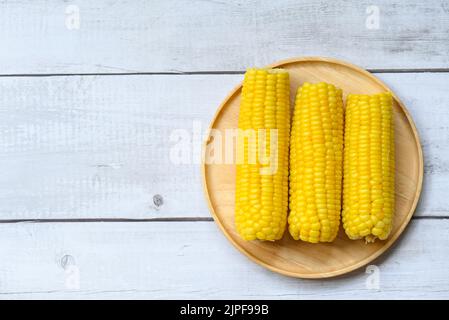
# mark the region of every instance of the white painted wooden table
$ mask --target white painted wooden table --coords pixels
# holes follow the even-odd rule
[[[280,298],[284,299],[321,298],[449,298],[449,39],[449,1],[300,1],[133,0],[123,1],[100,0],[96,1],[18,0],[0,2],[0,217],[0,298]],[[368,270],[379,276],[379,282],[364,268],[341,278],[319,281],[293,279],[275,274],[256,265],[240,254],[229,244],[211,219],[202,192],[199,165],[195,163],[177,165],[170,161],[171,135],[176,129],[193,130],[192,126],[201,124],[204,130],[220,102],[241,79],[245,66],[261,66],[281,59],[304,55],[320,55],[340,58],[368,68],[395,90],[413,115],[422,139],[425,158],[425,182],[420,204],[410,225],[395,247],[379,259]]]

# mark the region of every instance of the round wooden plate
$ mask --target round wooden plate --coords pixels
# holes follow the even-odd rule
[[[325,278],[344,274],[367,264],[383,253],[396,241],[411,219],[420,195],[423,175],[423,156],[418,134],[412,119],[404,105],[393,93],[394,101],[395,140],[396,148],[396,183],[395,188],[396,210],[393,229],[388,240],[367,244],[363,240],[353,241],[348,238],[340,226],[339,237],[331,244],[312,244],[293,240],[286,229],[283,239],[273,242],[252,241],[248,242],[241,239],[235,229],[234,222],[235,164],[202,164],[204,190],[215,221],[232,244],[255,262],[273,271],[290,276],[304,278]],[[343,89],[344,97],[349,93],[370,94],[388,91],[393,92],[387,86],[370,73],[354,65],[334,59],[310,57],[281,61],[269,66],[287,69],[290,73],[292,105],[297,88],[305,82],[316,82],[323,81],[331,83]],[[211,124],[211,128],[221,130],[232,128],[237,128],[241,88],[241,84],[232,91],[219,108]],[[205,141],[204,152],[210,152],[211,138]]]

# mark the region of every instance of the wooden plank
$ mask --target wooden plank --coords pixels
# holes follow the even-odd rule
[[[0,74],[56,73],[164,72],[230,70],[244,70],[247,66],[268,64],[281,59],[304,55],[321,55],[342,58],[367,68],[448,68],[449,58],[449,3],[445,0],[421,1],[343,1],[308,0],[299,2],[293,0],[271,1],[252,1],[240,0],[232,1],[192,0],[148,1],[144,0],[122,1],[100,0],[96,1],[80,0],[75,2],[38,0],[32,1],[0,1],[0,36],[4,50],[0,51]]]
[[[190,146],[200,146],[199,142],[187,146],[188,165],[171,161],[170,153],[177,144],[175,130],[185,129],[189,140],[193,138],[194,126],[198,125],[205,129],[222,99],[241,79],[242,75],[190,75],[186,76],[136,76],[12,77],[0,78],[1,95],[0,102],[0,165],[3,169],[0,178],[0,207],[1,219],[48,219],[137,218],[210,217],[203,195],[199,166],[199,157]],[[446,85],[449,81],[449,73],[379,74],[404,101],[414,118],[423,141],[426,167],[424,190],[417,215],[448,216],[449,200],[446,194],[446,182],[449,178],[449,113],[447,108],[449,101]],[[157,207],[152,199],[157,195],[162,196],[163,204]]]
[[[449,220],[414,220],[397,246],[379,259],[367,270],[376,273],[366,273],[366,267],[340,278],[324,280],[303,280],[285,277],[271,272],[250,261],[230,245],[213,222],[96,223],[21,223],[0,225],[0,255],[8,258],[0,260],[0,299],[17,298],[191,298],[297,299],[304,298],[316,299],[329,298],[375,299],[384,298],[402,299],[417,298],[449,298],[449,280],[447,276]],[[378,287],[374,280],[379,275]]]
[[[176,145],[176,141],[170,142],[171,134],[183,129],[188,135],[187,139],[195,139],[191,134],[195,125],[201,125],[206,131],[208,123],[220,101],[238,81],[239,76],[208,77],[204,76],[128,76],[98,77],[88,77],[0,78],[2,90],[0,113],[0,164],[4,169],[0,179],[0,210],[2,219],[63,218],[159,218],[193,216],[209,216],[200,181],[200,148],[195,155],[188,140],[186,164],[170,161],[170,147]],[[153,198],[160,194],[163,204],[156,206]],[[201,146],[201,137],[197,137],[196,145]]]

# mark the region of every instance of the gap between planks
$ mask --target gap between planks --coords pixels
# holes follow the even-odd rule
[[[139,219],[125,218],[87,218],[75,219],[77,218],[69,219],[0,219],[0,224],[15,223],[80,223],[113,222],[117,222],[121,223],[126,222],[133,222],[131,223],[140,222],[212,222],[214,218],[210,217],[173,217],[169,218],[149,218],[147,219],[143,218]]]
[[[145,219],[111,218],[96,218],[74,219],[6,219],[0,220],[0,224],[17,223],[80,223],[117,222],[121,223],[128,222],[134,223],[139,222],[212,222],[214,221],[212,217],[173,217],[171,218],[151,218]],[[412,218],[412,220],[445,220],[449,219],[449,216],[417,216]]]
[[[174,71],[156,72],[122,72],[100,73],[48,73],[26,74],[0,74],[0,78],[3,77],[59,77],[82,76],[115,76],[158,75],[167,75],[171,76],[176,75],[231,75],[244,74],[245,71],[178,71]],[[365,69],[372,73],[449,73],[449,68],[413,68],[409,69]]]

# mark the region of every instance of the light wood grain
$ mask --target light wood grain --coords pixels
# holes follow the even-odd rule
[[[182,128],[192,132],[192,121],[197,120],[206,128],[218,106],[230,90],[241,81],[242,75],[197,75],[193,76],[173,76],[41,77],[14,77],[0,78],[0,163],[3,172],[0,176],[0,219],[154,218],[193,217],[210,217],[201,186],[199,164],[174,165],[169,160],[170,149],[175,144],[168,139],[173,130]],[[416,216],[449,216],[449,201],[446,184],[449,178],[449,121],[447,84],[449,80],[448,73],[376,74],[390,86],[405,103],[416,122],[423,144],[426,171],[423,192]],[[159,193],[165,202],[158,208],[154,206],[153,197]]]
[[[0,224],[0,288],[0,299],[23,298],[132,298],[265,299],[318,299],[329,298],[372,299],[449,298],[449,279],[447,275],[447,266],[449,225],[448,220],[413,220],[401,240],[388,254],[373,262],[379,269],[379,289],[365,285],[372,275],[361,269],[344,277],[322,280],[301,280],[278,275],[259,266],[250,261],[231,246],[213,222],[87,223],[40,223]],[[66,286],[67,280],[70,285],[76,284],[68,279],[70,270],[79,270],[79,288]]]
[[[273,2],[261,1],[170,0],[166,1],[127,0],[109,1],[16,0],[0,2],[0,75],[24,74],[164,72],[239,70],[292,56],[315,54],[344,58],[371,69],[448,68],[449,29],[449,6],[446,0],[424,1],[301,1],[285,0]],[[202,192],[198,164],[175,166],[166,161],[171,146],[166,134],[180,128],[189,128],[194,118],[207,125],[221,100],[241,79],[241,75],[212,75],[208,76],[52,77],[0,77],[0,219],[70,219],[210,217]],[[0,223],[0,298],[246,298],[250,299],[341,298],[449,298],[447,267],[449,225],[446,219],[412,221],[397,246],[375,262],[380,268],[380,290],[368,289],[365,283],[369,275],[362,269],[344,277],[325,281],[305,281],[277,275],[252,263],[231,247],[212,222],[178,223]],[[417,123],[426,157],[424,190],[416,215],[438,217],[449,216],[447,189],[449,174],[449,96],[447,92],[448,73],[379,74],[404,101]],[[380,30],[365,30],[367,6],[375,4],[380,8]],[[67,6],[78,5],[81,19],[79,30],[69,30],[65,24]],[[65,284],[70,270],[80,271],[80,289],[69,289]],[[162,195],[163,205],[155,206],[153,196]]]
[[[215,220],[225,235],[234,246],[257,263],[282,274],[294,277],[309,278],[325,278],[343,274],[365,265],[386,251],[402,233],[412,216],[420,196],[423,176],[423,158],[419,137],[412,119],[403,103],[394,95],[393,110],[395,133],[396,168],[395,177],[395,213],[392,232],[386,241],[378,241],[369,245],[363,240],[354,241],[349,239],[340,227],[340,233],[333,243],[311,244],[295,240],[286,232],[280,241],[244,241],[237,232],[234,221],[235,211],[235,178],[236,168],[235,164],[209,163],[207,155],[211,154],[216,148],[210,137],[206,141],[204,150],[206,161],[203,165],[203,180],[206,197]],[[349,94],[372,94],[392,90],[371,74],[356,66],[339,60],[313,57],[304,57],[275,63],[270,66],[286,69],[290,75],[290,91],[295,93],[298,87],[306,82],[329,82],[342,89],[344,98]],[[211,124],[211,128],[220,131],[225,137],[225,130],[238,128],[241,86],[233,90],[220,106]]]
[[[280,1],[237,0],[231,1],[197,0],[188,1],[178,0],[159,1],[133,0],[112,1],[108,0],[66,2],[60,0],[0,1],[0,37],[3,49],[0,53],[0,74],[124,72],[158,72],[244,70],[247,66],[267,64],[277,60],[303,55],[317,55],[330,56],[348,60],[367,68],[449,68],[449,4],[447,0],[418,1],[389,1],[385,0],[367,1],[286,0]],[[71,15],[65,11],[71,5],[78,6],[80,19],[79,29],[70,29],[65,26]],[[366,12],[371,5],[377,6],[379,13],[379,29],[368,29],[365,24],[373,11]]]
[[[203,132],[207,130],[207,124],[220,100],[237,80],[235,76],[226,76],[209,78],[204,76],[153,76],[103,77],[90,77],[0,78],[2,93],[0,97],[0,164],[4,169],[0,179],[0,205],[1,219],[72,218],[156,218],[210,216],[202,194],[199,169],[202,137],[196,141],[187,141],[187,164],[172,162],[170,156],[170,149],[178,142],[169,140],[176,130],[186,130],[188,139],[193,139],[192,132],[194,123],[203,124]],[[155,195],[161,195],[164,203],[157,208],[152,200]],[[194,154],[194,142],[199,150]]]

